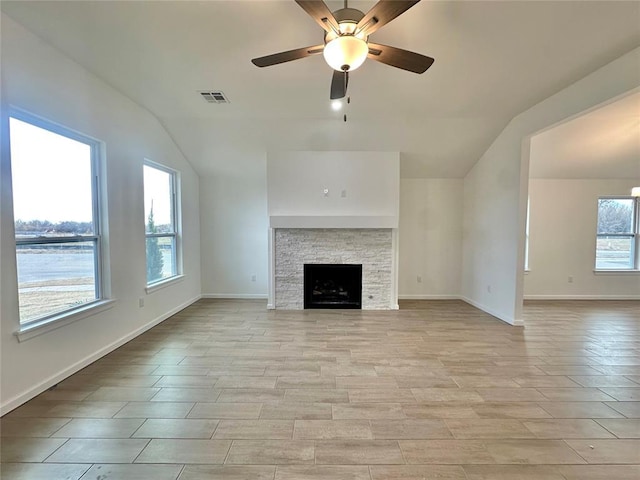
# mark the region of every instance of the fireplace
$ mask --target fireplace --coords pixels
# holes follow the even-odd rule
[[[270,233],[270,280],[268,309],[299,310],[310,307],[304,304],[311,299],[305,293],[305,265],[324,265],[340,268],[345,265],[361,265],[360,282],[361,286],[355,290],[360,292],[360,305],[349,307],[364,310],[378,310],[397,309],[397,278],[395,272],[397,264],[397,240],[393,228],[271,228]],[[350,308],[343,305],[331,308]]]
[[[362,264],[304,264],[304,309],[362,309]]]

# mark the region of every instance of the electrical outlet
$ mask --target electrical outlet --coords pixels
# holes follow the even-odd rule
[[[145,301],[143,297],[140,297],[139,300],[139,308],[143,308],[144,306]]]
[[[341,192],[341,196],[342,198],[346,198],[347,196],[347,190],[342,190]]]
[[[573,283],[573,276],[568,276],[568,283]]]
[[[417,277],[417,283],[422,283],[422,277],[423,276],[419,275]]]
[[[491,293],[491,285],[487,285],[487,292],[490,293]]]
[[[252,282],[256,282],[257,280],[257,276],[256,274],[252,274],[251,276],[251,280]]]

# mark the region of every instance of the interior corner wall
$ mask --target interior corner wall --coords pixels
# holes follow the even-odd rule
[[[3,14],[1,20],[2,101],[2,169],[0,255],[2,265],[0,334],[1,370],[0,404],[2,413],[12,409],[175,312],[185,307],[200,297],[200,244],[198,176],[155,117]],[[102,159],[106,173],[103,183],[106,193],[106,252],[114,307],[19,343],[14,333],[19,327],[12,197],[9,178],[10,162],[8,151],[8,105],[22,109],[104,142],[106,155]],[[146,282],[143,188],[143,162],[145,158],[178,170],[181,175],[182,231],[184,279],[148,295],[145,290]],[[143,308],[138,307],[141,296],[145,299]]]
[[[609,195],[629,195],[630,189],[639,184],[640,178],[635,180],[557,179],[530,179],[529,184],[530,210],[529,233],[529,271],[525,276],[524,294],[526,299],[640,299],[640,276],[621,273],[594,274],[598,197]]]
[[[202,251],[202,287],[203,297],[216,298],[264,298],[266,303],[268,287],[268,230],[266,176],[266,154],[256,155],[255,161],[246,162],[253,167],[245,168],[242,172],[228,171],[202,177],[200,183],[201,236]]]
[[[528,157],[523,159],[522,146],[530,135],[638,87],[640,83],[640,46],[515,117],[506,127],[465,177],[464,184],[464,201],[462,289],[463,298],[468,302],[508,323],[521,324],[523,286],[524,282],[524,242],[526,217],[527,185],[523,180],[528,174]]]
[[[436,299],[459,298],[461,289],[463,196],[463,179],[400,179],[399,260],[399,298],[404,299]]]

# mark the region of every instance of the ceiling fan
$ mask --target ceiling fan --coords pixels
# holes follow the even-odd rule
[[[322,53],[326,61],[334,70],[331,84],[330,99],[339,99],[345,97],[349,78],[349,73],[361,66],[367,57],[391,66],[419,74],[424,73],[434,62],[433,58],[398,48],[369,42],[369,35],[405,12],[421,0],[380,0],[365,14],[359,10],[348,7],[347,0],[344,1],[344,8],[331,12],[323,0],[295,0],[325,31],[323,44],[287,51],[252,59],[252,63],[259,67],[265,67],[295,60]]]

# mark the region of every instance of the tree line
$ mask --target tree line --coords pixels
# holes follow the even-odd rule
[[[92,222],[63,221],[59,222],[53,222],[46,220],[33,220],[25,221],[19,219],[15,221],[15,232],[18,234],[42,234],[46,233],[51,234],[90,235],[94,232]],[[154,225],[154,233],[165,233],[171,231],[171,225]]]
[[[599,202],[598,217],[598,234],[610,234],[631,233],[633,230],[632,220],[633,222],[633,208],[631,202],[621,202],[615,199],[601,199]]]
[[[15,221],[15,229],[16,233],[24,233],[28,234],[43,233],[56,233],[80,235],[89,234],[93,234],[93,226],[92,222],[63,221],[54,223],[46,220],[34,220],[24,221],[19,219]]]

